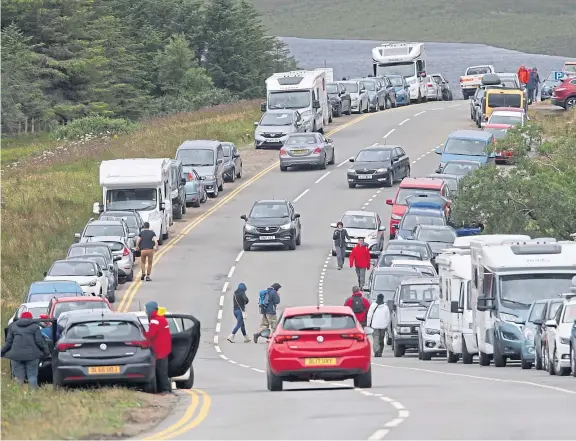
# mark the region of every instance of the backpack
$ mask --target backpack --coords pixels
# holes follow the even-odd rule
[[[354,313],[357,314],[361,313],[365,311],[365,307],[363,302],[363,298],[359,296],[354,296],[353,295],[352,300],[351,308]]]
[[[261,310],[266,310],[267,307],[269,303],[269,293],[268,289],[264,289],[266,290],[261,290],[259,293],[259,305]]]

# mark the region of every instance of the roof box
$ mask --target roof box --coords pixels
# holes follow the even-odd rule
[[[486,86],[493,85],[500,85],[501,83],[501,78],[496,74],[484,74],[481,81],[482,85]]]

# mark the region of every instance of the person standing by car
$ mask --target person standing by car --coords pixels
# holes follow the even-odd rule
[[[346,248],[346,242],[351,239],[348,234],[346,229],[344,229],[342,222],[338,222],[336,230],[334,231],[333,238],[334,246],[336,254],[338,270],[341,270],[344,264]]]
[[[158,248],[158,240],[154,231],[150,229],[150,225],[149,222],[144,222],[142,230],[139,235],[136,246],[137,250],[140,250],[141,254],[141,261],[142,271],[141,280],[151,281],[150,277],[153,261],[154,253]]]
[[[31,387],[38,387],[38,376],[39,364],[42,357],[50,355],[46,342],[43,336],[38,322],[34,321],[31,313],[27,311],[22,313],[19,319],[9,325],[5,343],[1,349],[1,356],[11,360],[12,366],[13,374],[17,382],[22,385],[27,377],[28,382]]]
[[[373,337],[374,342],[373,347],[375,357],[382,357],[383,350],[385,345],[385,338],[386,332],[389,327],[391,321],[390,312],[388,305],[384,303],[384,295],[380,293],[377,296],[376,302],[372,303],[368,311],[367,318],[368,326],[374,330]]]
[[[362,239],[358,239],[358,243],[352,250],[349,256],[350,268],[355,267],[356,272],[359,286],[362,287],[365,285],[365,278],[366,270],[370,269],[370,252],[367,246]]]
[[[261,335],[261,334],[265,329],[269,329],[272,334],[276,326],[277,318],[277,306],[280,302],[280,298],[278,292],[281,287],[280,283],[274,283],[270,288],[260,291],[259,304],[261,319],[261,325],[257,332],[253,335],[254,343],[257,343],[258,339]]]
[[[536,66],[531,70],[530,75],[530,77],[531,81],[533,77],[534,82],[534,86],[533,101],[536,101],[538,96],[539,90],[539,86],[541,82]]]
[[[369,310],[370,306],[370,302],[365,298],[364,299],[361,289],[357,286],[352,287],[352,296],[348,298],[345,302],[344,306],[350,307],[354,313],[357,319],[361,323],[362,327],[367,325],[367,314]]]
[[[145,308],[149,321],[149,328],[145,335],[148,341],[150,341],[155,358],[156,366],[155,365],[157,388],[157,392],[164,394],[171,393],[171,381],[169,377],[169,356],[172,350],[172,344],[169,326],[164,314],[160,314],[158,304],[154,301],[146,303]]]
[[[229,342],[234,343],[235,335],[240,329],[244,338],[245,342],[250,342],[251,340],[247,335],[245,327],[246,312],[245,307],[250,302],[246,294],[247,286],[243,283],[239,283],[238,287],[234,293],[233,298],[233,313],[235,317],[237,322],[231,333],[227,339]]]
[[[517,72],[518,77],[520,82],[522,86],[526,87],[527,84],[529,80],[529,73],[525,66],[522,64],[519,68]]]

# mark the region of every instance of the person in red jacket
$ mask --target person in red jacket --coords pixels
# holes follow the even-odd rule
[[[159,314],[159,308],[157,302],[151,301],[144,305],[149,319],[149,329],[145,335],[147,339],[151,344],[155,359],[155,365],[157,388],[157,393],[168,394],[172,392],[171,383],[169,376],[169,358],[172,348],[172,344],[169,326],[167,321],[163,314]]]
[[[355,286],[351,289],[353,290],[352,296],[347,299],[344,305],[350,307],[354,313],[357,319],[361,323],[362,327],[367,325],[367,316],[370,306],[370,302],[365,298],[364,298],[361,290],[359,286]]]
[[[522,64],[519,68],[517,72],[518,77],[520,82],[523,86],[526,86],[529,81],[529,72],[523,64]]]
[[[362,288],[365,283],[365,278],[366,270],[370,268],[370,252],[367,246],[364,242],[363,239],[359,239],[357,244],[352,250],[349,257],[350,268],[355,267],[356,272],[358,281],[358,285]]]

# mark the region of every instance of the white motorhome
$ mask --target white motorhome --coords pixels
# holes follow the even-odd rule
[[[404,77],[409,86],[410,101],[419,103],[426,100],[427,92],[427,84],[425,80],[426,70],[425,49],[423,43],[395,43],[391,44],[383,44],[372,49],[373,67],[374,76],[399,75]]]
[[[331,68],[316,68],[315,71],[321,71],[325,72],[325,79],[327,83],[331,83],[334,82],[334,76],[333,69]]]
[[[152,230],[157,234],[159,244],[169,237],[169,226],[173,224],[171,201],[171,160],[167,158],[155,159],[136,158],[138,159],[123,159],[103,161],[100,166],[100,183],[103,194],[103,204],[95,202],[93,208],[93,213],[98,214],[104,211],[137,210],[144,222],[149,222]]]
[[[472,241],[496,244],[511,240],[522,241],[531,239],[526,235],[495,235],[470,236],[457,238],[452,248],[446,250],[436,258],[440,280],[440,291],[441,295],[439,303],[440,314],[441,338],[447,350],[447,361],[454,364],[460,357],[465,365],[472,363],[474,355],[478,354],[478,350],[475,336],[473,332],[473,312],[471,302],[470,282],[472,275],[470,245]]]
[[[326,73],[322,70],[315,71],[296,71],[274,74],[266,80],[267,94],[267,102],[262,105],[262,111],[277,109],[293,109],[298,111],[305,122],[310,124],[312,131],[323,133],[332,117],[332,113],[326,90]]]
[[[568,242],[558,242],[554,239],[533,239],[526,241],[515,241],[498,244],[488,244],[477,241],[471,242],[471,263],[472,267],[471,300],[473,311],[473,329],[478,345],[480,366],[488,366],[492,358],[496,367],[504,367],[508,359],[519,360],[523,336],[522,332],[529,308],[534,301],[558,296],[570,289],[572,279],[576,274],[576,243]]]

